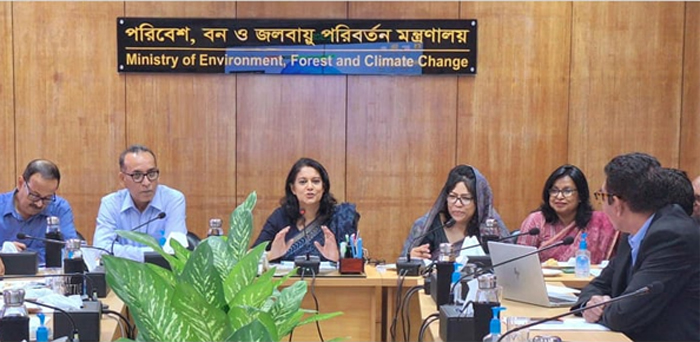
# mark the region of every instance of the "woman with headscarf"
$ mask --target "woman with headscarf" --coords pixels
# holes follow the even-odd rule
[[[409,235],[404,244],[401,255],[406,255],[410,253],[411,258],[437,259],[440,243],[451,243],[454,250],[459,250],[466,237],[475,237],[484,247],[485,243],[480,232],[480,226],[489,218],[494,218],[499,237],[508,237],[510,233],[503,222],[500,216],[493,206],[493,195],[487,180],[476,168],[466,165],[458,165],[449,172],[448,177],[438,197],[429,212],[415,221]]]

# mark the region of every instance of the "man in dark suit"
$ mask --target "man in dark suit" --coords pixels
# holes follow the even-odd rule
[[[642,153],[631,153],[613,158],[605,167],[606,179],[601,189],[594,196],[603,202],[602,209],[609,217],[615,228],[629,236],[620,242],[617,254],[599,276],[583,289],[573,309],[598,303],[634,291],[657,281],[663,283],[664,289],[660,294],[630,298],[585,311],[583,315],[587,322],[598,322],[614,331],[619,331],[636,341],[700,341],[700,231],[686,212],[676,204],[669,204],[661,174],[661,167],[655,158]]]

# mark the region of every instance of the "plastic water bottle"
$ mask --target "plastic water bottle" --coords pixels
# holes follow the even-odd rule
[[[497,306],[492,308],[493,316],[490,322],[489,327],[489,333],[483,339],[484,342],[496,342],[500,339],[501,333],[501,323],[499,317],[499,312],[506,309],[503,307]]]
[[[462,275],[460,271],[463,265],[459,263],[454,263],[454,270],[452,274],[451,285],[453,289],[453,304],[462,304],[464,300],[462,296],[463,293],[462,288],[462,283],[459,281]]]
[[[62,267],[62,255],[63,245],[56,243],[45,243],[45,267],[50,268],[58,268]],[[55,216],[50,216],[45,219],[47,223],[46,228],[45,238],[53,240],[63,240],[63,236],[60,229],[60,219]]]
[[[3,292],[4,302],[4,307],[0,315],[0,341],[16,342],[23,341],[29,341],[29,320],[28,313],[24,304],[25,291],[22,289],[10,289]]]
[[[49,331],[45,324],[45,317],[44,313],[40,312],[37,315],[40,321],[40,326],[37,328],[36,333],[36,342],[48,342]]]
[[[575,278],[586,278],[590,276],[590,252],[587,248],[587,243],[586,239],[587,237],[587,233],[582,233],[579,249],[576,253],[575,262]]]
[[[220,218],[213,218],[209,220],[209,228],[207,233],[207,237],[212,236],[223,236],[222,221]]]

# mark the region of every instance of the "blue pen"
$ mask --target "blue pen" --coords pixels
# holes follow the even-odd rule
[[[357,241],[357,254],[356,258],[362,259],[363,257],[363,243],[362,238],[358,238]]]

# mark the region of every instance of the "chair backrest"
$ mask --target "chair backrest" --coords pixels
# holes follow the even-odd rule
[[[187,237],[188,245],[187,249],[190,250],[194,250],[201,240],[197,235],[190,231],[188,231],[186,235]]]
[[[79,239],[85,241],[86,241],[82,234],[78,231],[76,229],[76,233]]]

